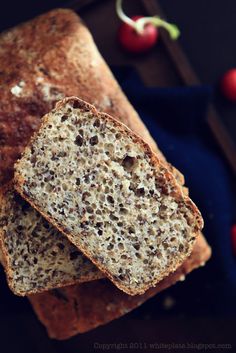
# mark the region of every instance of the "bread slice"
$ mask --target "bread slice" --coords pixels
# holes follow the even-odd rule
[[[85,257],[78,250],[65,236],[60,233],[23,199],[15,192],[11,184],[5,187],[0,194],[0,237],[4,263],[9,286],[15,294],[23,296],[44,291],[53,288],[98,279],[104,277],[102,273]]]
[[[29,297],[31,303],[39,319],[46,328],[49,336],[60,340],[67,339],[79,333],[83,333],[109,322],[126,314],[142,304],[148,299],[179,281],[183,281],[188,273],[197,268],[204,265],[211,255],[211,250],[203,237],[199,236],[195,244],[192,252],[190,256],[178,269],[163,280],[154,288],[149,289],[145,294],[137,296],[130,296],[120,291],[108,281],[102,280],[66,287],[34,295]]]
[[[200,212],[188,197],[184,196],[182,190],[173,176],[159,160],[146,143],[122,124],[106,114],[98,113],[94,107],[74,97],[61,100],[54,110],[43,118],[42,126],[16,165],[15,180],[16,189],[36,208],[59,229],[66,234],[68,238],[110,278],[116,286],[131,295],[141,294],[177,268],[191,252],[195,240],[203,224]]]

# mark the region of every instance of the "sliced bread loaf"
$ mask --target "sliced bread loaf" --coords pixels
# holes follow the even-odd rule
[[[26,295],[43,291],[53,288],[97,279],[103,277],[102,273],[85,257],[78,250],[65,236],[60,233],[23,199],[9,186],[4,187],[0,195],[0,231],[1,247],[8,283],[13,292],[18,295]]]
[[[161,280],[180,265],[191,252],[197,235],[204,224],[197,208],[183,192],[176,180],[143,140],[132,132],[124,125],[106,114],[98,113],[94,107],[74,97],[61,100],[54,110],[44,117],[41,128],[16,164],[15,181],[16,189],[36,208],[59,229],[66,234],[68,238],[110,278],[116,286],[131,295],[141,294]]]

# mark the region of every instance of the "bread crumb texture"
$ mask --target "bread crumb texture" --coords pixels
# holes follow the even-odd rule
[[[8,189],[1,195],[0,224],[0,228],[3,256],[5,259],[5,268],[9,284],[12,290],[18,295],[26,295],[57,287],[65,286],[70,284],[93,280],[103,277],[102,273],[63,235],[49,223],[23,199],[12,190],[14,189]]]
[[[202,220],[199,212],[190,199],[183,194],[175,179],[159,161],[146,144],[123,125],[105,114],[100,114],[91,106],[75,98],[69,98],[60,102],[54,110],[44,118],[44,123],[16,167],[16,188],[49,219],[67,235],[69,239],[91,259],[119,288],[132,295],[140,294],[161,280],[180,265],[191,252],[197,233],[202,227]]]

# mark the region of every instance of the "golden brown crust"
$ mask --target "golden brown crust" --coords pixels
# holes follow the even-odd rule
[[[203,226],[203,221],[200,213],[196,206],[188,196],[184,195],[183,191],[181,187],[174,177],[172,173],[168,171],[165,164],[161,162],[148,144],[126,126],[124,124],[105,113],[98,112],[96,108],[90,104],[76,97],[68,97],[58,102],[55,109],[50,113],[46,115],[42,118],[42,123],[39,132],[46,127],[52,114],[64,109],[66,105],[68,105],[74,108],[78,108],[82,111],[87,112],[91,112],[95,117],[104,119],[102,121],[109,121],[124,135],[131,137],[134,143],[139,145],[150,158],[152,164],[156,170],[161,171],[165,175],[165,179],[174,191],[176,198],[184,203],[188,207],[195,219],[194,220],[195,224],[191,236],[196,239]],[[136,289],[129,288],[112,276],[105,266],[92,256],[88,248],[87,249],[77,242],[75,237],[69,233],[67,229],[56,223],[54,218],[49,216],[39,204],[25,192],[24,186],[25,182],[21,174],[21,159],[16,164],[16,170],[14,180],[16,190],[38,211],[51,223],[60,231],[65,234],[72,243],[76,246],[120,289],[130,295],[142,294],[152,286],[156,285],[157,281],[142,286],[142,288]],[[185,253],[179,254],[172,266],[165,274],[164,278],[176,270],[191,253],[194,243],[189,246],[189,252]],[[25,154],[29,151],[37,138],[37,133],[35,133],[22,156],[23,159]]]
[[[40,321],[46,326],[49,336],[60,340],[69,338],[74,335],[88,331],[95,328],[100,325],[103,325],[127,313],[140,305],[145,301],[166,288],[183,279],[185,275],[206,262],[209,258],[211,253],[209,248],[203,237],[198,238],[191,255],[181,267],[158,284],[156,287],[149,290],[144,294],[140,296],[130,296],[120,291],[107,281],[103,280],[67,287],[62,290],[56,291],[52,291],[32,296],[29,298],[34,309]]]
[[[11,284],[8,277],[9,277],[12,275],[11,270],[9,266],[9,257],[6,251],[3,240],[4,234],[2,227],[4,226],[4,221],[5,220],[1,219],[0,228],[0,238],[1,258],[1,262],[4,268],[4,270],[6,274],[8,285],[12,291],[12,289]],[[13,187],[13,183],[12,182],[8,182],[10,183],[6,183],[1,189],[0,187],[0,214],[4,214],[6,205],[4,195],[7,191],[9,187]]]

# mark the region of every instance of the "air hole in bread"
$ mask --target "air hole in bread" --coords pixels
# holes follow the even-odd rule
[[[121,163],[121,164],[125,170],[130,171],[134,169],[136,162],[136,158],[134,157],[130,157],[132,156],[127,155],[123,160]]]

